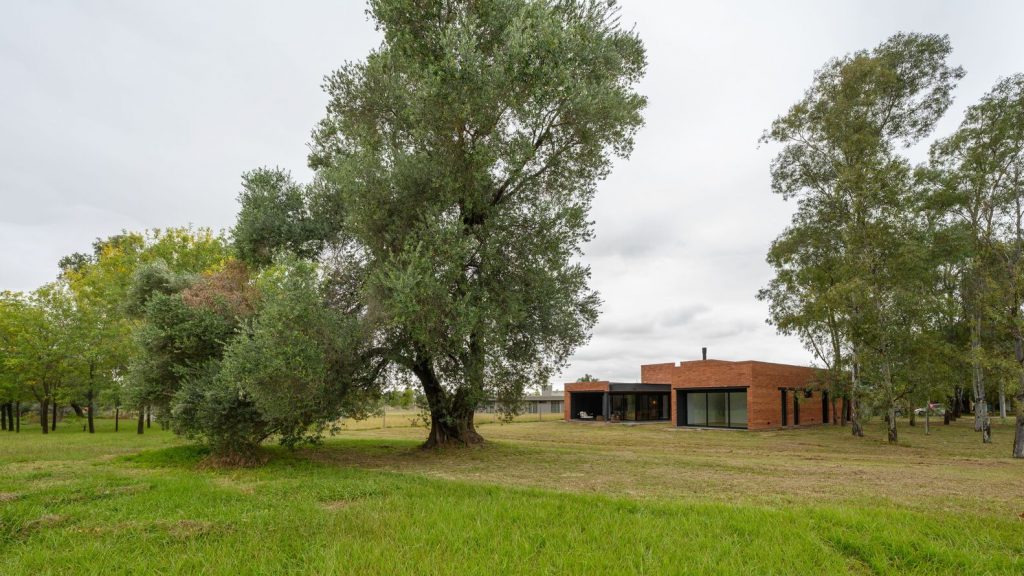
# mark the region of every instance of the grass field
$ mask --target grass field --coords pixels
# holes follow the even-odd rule
[[[423,419],[423,415],[416,409],[387,408],[386,413],[373,416],[360,420],[346,419],[338,422],[342,430],[362,430],[392,428],[406,428],[419,426]],[[563,419],[563,414],[559,413],[541,412],[543,413],[522,414],[515,417],[513,422],[541,422],[554,421]],[[487,413],[477,412],[474,418],[477,425],[499,423],[500,419],[498,413]]]
[[[658,426],[571,424],[554,421],[480,425],[488,444],[479,448],[427,453],[417,448],[425,430],[411,427],[344,431],[321,447],[291,453],[274,447],[270,463],[259,469],[209,469],[202,464],[203,452],[155,428],[142,437],[101,420],[99,433],[91,437],[71,422],[47,437],[28,426],[19,434],[0,433],[0,574],[604,574],[1023,574],[1024,558],[1024,463],[1008,458],[1011,426],[996,425],[993,445],[982,445],[965,420],[923,436],[923,427],[901,427],[902,446],[887,446],[880,425],[868,426],[869,437],[857,440],[836,427],[765,433],[679,430]]]

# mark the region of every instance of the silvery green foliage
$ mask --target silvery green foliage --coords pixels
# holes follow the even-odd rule
[[[526,386],[546,382],[577,347],[588,340],[601,300],[588,286],[590,270],[578,262],[583,246],[593,235],[588,213],[598,182],[609,174],[613,159],[629,155],[646,100],[634,90],[646,67],[644,47],[635,33],[620,26],[615,1],[449,1],[373,0],[369,11],[385,41],[364,60],[348,64],[327,78],[328,112],[314,132],[310,164],[318,173],[310,198],[310,209],[331,225],[322,233],[338,249],[323,261],[344,281],[337,293],[374,323],[371,337],[379,355],[419,378],[432,412],[432,441],[476,441],[471,412],[484,398],[498,398],[512,414]]]

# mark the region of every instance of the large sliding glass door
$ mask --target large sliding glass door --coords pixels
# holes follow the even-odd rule
[[[681,403],[685,405],[685,409],[680,412],[686,417],[681,419],[680,425],[731,428],[747,428],[748,423],[747,412],[747,389],[727,389],[723,390],[693,391],[683,390],[678,392]]]

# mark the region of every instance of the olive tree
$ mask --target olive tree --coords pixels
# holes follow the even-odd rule
[[[588,213],[598,182],[609,174],[613,159],[629,156],[646,101],[635,89],[646,67],[644,47],[635,32],[620,27],[616,1],[371,0],[369,13],[383,36],[383,43],[362,61],[349,63],[326,78],[327,114],[314,130],[310,163],[317,177],[301,194],[324,242],[318,257],[333,282],[333,303],[367,321],[368,355],[417,378],[431,412],[428,446],[480,443],[473,419],[478,404],[492,397],[513,413],[526,386],[545,383],[587,339],[597,317],[600,299],[588,285],[589,269],[578,261],[583,246],[593,235]],[[245,195],[235,237],[260,239],[262,243],[239,253],[264,255],[267,238],[281,238],[280,248],[309,247],[304,210],[286,209],[295,195],[283,190]],[[267,214],[279,214],[280,233],[266,231]]]

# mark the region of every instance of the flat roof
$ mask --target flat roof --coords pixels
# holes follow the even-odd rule
[[[705,360],[703,359],[684,360],[675,362],[670,362],[646,364],[640,366],[655,366],[672,365],[676,366],[694,364],[708,364],[712,363],[729,364],[750,364],[771,365],[810,369],[817,369],[812,366],[782,363],[758,360],[726,360],[709,358]]]
[[[655,383],[635,383],[607,382],[607,392],[671,392],[671,384]],[[570,393],[603,393],[603,390],[581,390],[579,391],[569,390]]]

